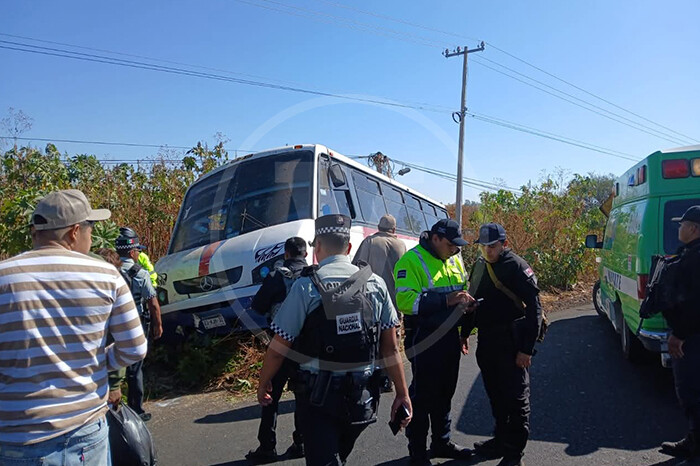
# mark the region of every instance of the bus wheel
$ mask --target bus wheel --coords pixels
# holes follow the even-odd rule
[[[623,317],[621,317],[621,346],[624,358],[629,361],[635,363],[639,362],[643,359],[644,351],[645,351],[641,343],[630,329]],[[622,316],[621,310],[619,315]]]
[[[604,311],[603,307],[602,298],[600,284],[600,280],[595,282],[593,288],[592,295],[594,307],[598,315],[602,317],[606,317],[605,309]]]

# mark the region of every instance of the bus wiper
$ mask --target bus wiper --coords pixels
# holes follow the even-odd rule
[[[247,206],[241,214],[242,220],[241,231],[243,231],[243,227],[246,219],[249,219],[258,225],[259,227],[264,228],[270,226],[257,219],[253,216],[247,212]]]

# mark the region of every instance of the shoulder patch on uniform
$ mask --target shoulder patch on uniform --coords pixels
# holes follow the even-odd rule
[[[534,274],[534,273],[531,267],[527,267],[524,271],[525,275],[529,278],[533,276]]]
[[[396,278],[399,279],[405,279],[407,276],[407,270],[399,270],[398,269]]]

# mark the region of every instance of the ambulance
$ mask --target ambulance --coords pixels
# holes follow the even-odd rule
[[[655,152],[633,166],[615,182],[611,198],[601,209],[608,217],[602,241],[595,235],[588,235],[585,246],[598,249],[599,279],[593,290],[594,304],[599,314],[609,319],[620,338],[620,344],[624,357],[633,361],[642,357],[645,350],[661,354],[661,363],[668,368],[670,360],[667,350],[668,326],[660,314],[648,319],[640,319],[639,306],[644,299],[653,255],[675,255],[681,244],[677,237],[679,224],[671,219],[682,215],[688,207],[700,204],[700,145]]]

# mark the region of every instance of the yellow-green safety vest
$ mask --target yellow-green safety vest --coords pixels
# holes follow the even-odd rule
[[[395,266],[394,273],[396,292],[396,300],[399,311],[407,315],[417,315],[422,292],[430,290],[444,294],[467,289],[467,275],[459,253],[444,261],[435,257],[421,245],[417,245],[402,256]]]

